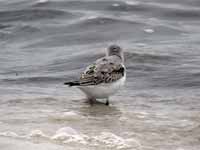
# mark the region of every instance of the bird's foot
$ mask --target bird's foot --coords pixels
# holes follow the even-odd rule
[[[109,104],[109,99],[106,99],[106,103],[104,102],[98,101],[94,98],[88,98],[88,101],[87,102],[91,105],[98,104],[102,104],[108,106],[109,106],[110,102]]]
[[[105,105],[109,106],[109,100],[107,98]]]
[[[95,102],[96,104],[96,99],[92,98],[89,98],[88,101],[90,105],[94,105]]]

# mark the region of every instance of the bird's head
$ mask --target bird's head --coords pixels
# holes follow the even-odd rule
[[[112,45],[108,47],[107,51],[106,55],[107,53],[107,56],[118,56],[123,62],[124,60],[124,56],[123,51],[121,47],[117,45]]]

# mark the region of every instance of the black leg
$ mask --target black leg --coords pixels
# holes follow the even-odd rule
[[[106,104],[108,107],[109,103],[109,99],[107,97],[105,105]]]

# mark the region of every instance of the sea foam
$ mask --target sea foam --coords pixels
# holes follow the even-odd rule
[[[80,144],[84,146],[91,146],[93,147],[100,146],[104,148],[109,148],[121,150],[122,149],[132,149],[134,148],[136,150],[141,148],[140,142],[135,139],[131,138],[124,138],[115,134],[111,132],[100,132],[100,134],[94,135],[86,135],[72,128],[72,127],[67,126],[59,129],[52,135],[48,134],[46,134],[42,131],[37,129],[33,130],[28,134],[22,135],[18,135],[17,133],[9,131],[0,133],[0,136],[3,136],[13,138],[17,138],[22,139],[29,140],[37,138],[40,141],[44,141],[42,140],[48,141],[53,143],[57,142],[63,144]]]
[[[119,136],[114,134],[115,133],[107,132],[101,132],[101,134],[97,136],[93,137],[94,143],[95,141],[97,145],[102,145],[102,144],[106,146],[106,147],[118,149],[127,149],[135,147],[140,147],[140,143],[137,141],[133,139],[125,139]]]
[[[83,144],[87,144],[86,140],[84,139],[86,136],[79,133],[74,129],[70,127],[64,127],[59,129],[58,129],[55,134],[55,135],[52,136],[51,139],[54,140],[61,142],[66,144],[67,143],[73,142]]]

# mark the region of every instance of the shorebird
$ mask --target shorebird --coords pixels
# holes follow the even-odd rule
[[[96,60],[96,61],[87,67],[85,71],[81,74],[79,80],[75,81],[65,82],[64,84],[69,86],[70,87],[76,87],[83,91],[87,97],[89,101],[89,102],[93,103],[98,99],[106,99],[106,105],[109,105],[109,96],[113,95],[114,94],[118,91],[124,86],[126,78],[126,69],[124,63],[124,56],[122,48],[117,45],[110,45],[106,51],[106,56]]]

